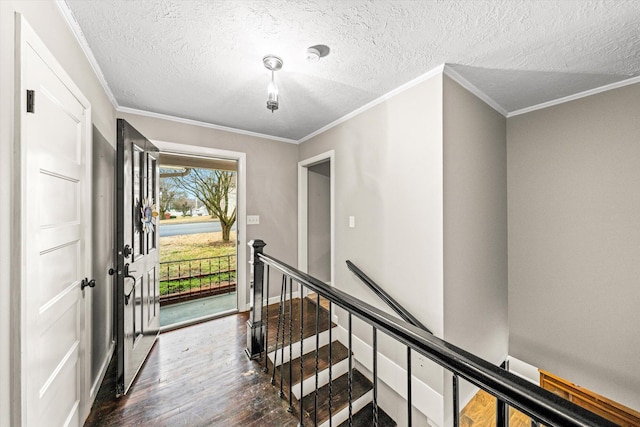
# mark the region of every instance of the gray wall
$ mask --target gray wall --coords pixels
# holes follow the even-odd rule
[[[246,209],[247,215],[260,215],[260,225],[247,225],[247,236],[241,239],[239,250],[247,250],[247,261],[250,261],[250,251],[246,243],[253,239],[261,239],[268,243],[264,251],[291,265],[296,265],[297,261],[297,157],[298,149],[297,145],[244,135],[231,133],[215,129],[144,116],[124,113],[118,113],[118,117],[125,119],[149,139],[241,152],[246,153],[247,182]],[[270,291],[273,296],[279,294],[279,286],[273,286]],[[250,280],[250,271],[247,266],[246,280]],[[247,301],[249,301],[249,286],[247,286]]]
[[[91,103],[93,125],[110,145],[115,147],[115,111],[86,58],[53,1],[24,1],[2,0],[0,4],[0,139],[0,191],[4,205],[5,220],[0,221],[0,294],[7,296],[12,293],[19,298],[19,284],[11,279],[13,265],[20,265],[10,259],[11,250],[19,248],[19,244],[13,245],[10,237],[12,233],[19,229],[18,222],[20,216],[10,217],[15,201],[9,199],[18,172],[12,165],[12,155],[14,148],[14,81],[15,12],[21,13]],[[17,418],[10,422],[12,411],[19,408],[10,406],[11,354],[17,355],[16,349],[19,342],[16,333],[12,341],[10,331],[17,331],[11,320],[19,318],[18,305],[12,304],[9,298],[0,298],[0,425],[16,425]],[[93,301],[99,306],[107,301]],[[110,209],[110,206],[102,206],[101,209]],[[111,226],[102,223],[102,227]],[[95,350],[94,356],[99,358]],[[19,415],[17,410],[13,415]]]
[[[444,339],[495,364],[501,363],[508,356],[507,259],[507,181],[506,158],[506,118],[445,75],[443,93],[444,111]],[[467,403],[477,389],[464,382],[460,392],[461,404]],[[445,408],[445,414],[452,413]]]
[[[508,160],[509,288],[510,354],[640,411],[640,221],[640,83],[508,119]]]
[[[97,378],[103,364],[108,362],[105,358],[115,338],[113,311],[113,306],[115,284],[114,277],[108,274],[108,270],[113,267],[114,245],[115,178],[115,169],[116,153],[114,149],[99,131],[94,126],[93,131],[93,151],[92,192],[93,244],[92,261],[93,277],[96,281],[96,286],[91,290],[90,295],[92,299],[92,357],[91,374],[93,381]]]
[[[330,186],[331,182],[330,173],[330,162],[324,162],[308,168],[308,273],[323,281],[327,282],[331,280],[331,211]]]

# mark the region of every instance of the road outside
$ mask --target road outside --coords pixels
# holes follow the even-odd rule
[[[167,237],[179,235],[184,235],[204,233],[215,232],[221,232],[220,221],[207,221],[205,222],[174,224],[161,224],[159,228],[160,237]],[[236,225],[234,224],[231,230],[236,230]]]

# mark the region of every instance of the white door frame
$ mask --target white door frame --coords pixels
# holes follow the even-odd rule
[[[298,269],[306,273],[308,272],[308,168],[317,164],[330,161],[330,242],[331,254],[330,258],[331,270],[330,280],[333,286],[335,283],[335,151],[331,150],[298,162]]]
[[[210,157],[237,161],[237,172],[238,176],[237,185],[237,240],[238,242],[236,250],[237,258],[237,305],[238,311],[245,311],[248,309],[246,296],[247,290],[246,275],[247,267],[247,258],[246,253],[247,249],[246,232],[246,153],[212,148],[157,140],[150,140],[162,153],[180,154],[189,156]]]
[[[10,296],[12,311],[11,317],[12,343],[13,350],[11,356],[12,378],[11,393],[16,398],[12,405],[13,425],[26,425],[28,412],[33,412],[34,408],[28,408],[27,376],[33,374],[27,364],[29,347],[26,341],[27,309],[27,297],[28,285],[25,272],[28,268],[26,247],[27,225],[26,216],[28,201],[26,144],[22,137],[25,132],[23,125],[26,112],[26,71],[25,61],[27,49],[33,49],[74,96],[85,110],[83,121],[85,164],[84,172],[86,185],[83,191],[83,202],[88,208],[83,210],[84,232],[84,270],[89,278],[93,277],[91,261],[92,257],[91,181],[92,143],[91,104],[54,56],[48,49],[22,15],[15,13],[16,35],[15,94],[14,135],[17,153],[13,161],[15,181],[12,191],[13,212],[12,257],[12,265],[20,266],[11,270],[12,283],[19,283]],[[88,415],[92,404],[90,400],[91,382],[91,306],[92,298],[85,294],[81,306],[81,337],[79,361],[81,366],[79,414],[82,424]]]

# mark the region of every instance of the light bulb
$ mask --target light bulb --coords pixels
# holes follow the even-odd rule
[[[267,108],[273,112],[278,109],[278,89],[273,79],[273,71],[272,73],[272,79],[268,86],[268,93]]]

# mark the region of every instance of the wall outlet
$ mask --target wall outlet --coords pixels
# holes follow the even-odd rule
[[[260,219],[259,215],[247,215],[246,224],[249,225],[257,225],[260,223]]]

